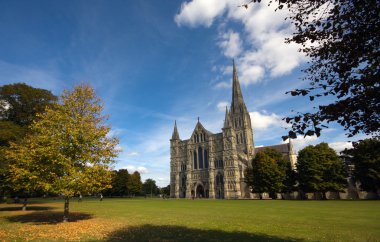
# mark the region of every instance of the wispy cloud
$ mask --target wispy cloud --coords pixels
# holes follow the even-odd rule
[[[19,65],[14,64],[1,60],[0,61],[0,83],[3,84],[22,82],[32,86],[47,89],[53,92],[54,94],[59,95],[60,93],[65,87],[62,80],[60,80],[60,75],[58,71],[52,68],[38,68]]]
[[[218,44],[221,49],[223,50],[223,54],[227,57],[233,58],[238,56],[241,53],[242,49],[242,41],[241,41],[239,33],[229,30],[228,32],[221,34],[221,39]]]
[[[221,31],[222,40],[217,43],[221,50],[222,54],[228,57],[237,57],[237,64],[241,73],[240,77],[242,84],[249,84],[256,83],[263,80],[264,76],[275,77],[285,75],[289,73],[306,60],[302,53],[298,52],[299,46],[292,44],[284,44],[285,39],[291,35],[293,31],[290,23],[284,20],[289,13],[285,10],[275,12],[275,3],[268,7],[269,0],[266,0],[259,4],[251,4],[248,9],[237,7],[236,1],[228,0],[217,1],[199,0],[193,0],[182,4],[180,13],[175,16],[176,23],[180,26],[184,25],[193,27],[202,26],[209,27],[215,22],[218,17],[223,17],[223,21],[219,23]],[[242,34],[246,38],[242,41],[239,33],[231,29],[223,30],[224,25],[229,21],[236,21],[240,23],[244,26]]]
[[[222,101],[218,103],[217,106],[218,110],[223,112],[227,109],[225,108],[229,106],[229,102],[223,101]]]

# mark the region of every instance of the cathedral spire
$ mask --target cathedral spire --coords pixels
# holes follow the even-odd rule
[[[177,129],[176,120],[175,123],[174,128],[172,136],[172,140],[179,140],[180,138],[179,139],[179,134]]]
[[[226,105],[226,110],[224,124],[224,128],[230,128],[231,126],[230,117],[229,119],[228,109]]]
[[[245,109],[245,105],[242,94],[236,68],[234,60],[233,61],[233,80],[232,101],[231,105],[233,113],[235,113],[240,107],[244,109]]]

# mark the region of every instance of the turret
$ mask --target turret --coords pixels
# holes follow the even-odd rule
[[[231,128],[231,121],[229,115],[227,105],[226,107],[226,111],[225,115],[224,124],[223,128]]]
[[[180,140],[179,134],[177,128],[176,122],[175,120],[174,129],[172,135],[172,140]]]

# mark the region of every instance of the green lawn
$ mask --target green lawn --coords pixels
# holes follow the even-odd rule
[[[272,200],[173,200],[151,199],[105,199],[101,202],[97,200],[85,199],[80,203],[75,200],[70,201],[71,223],[61,223],[63,207],[63,200],[32,200],[28,211],[17,210],[21,205],[0,204],[0,240],[11,241],[76,240],[99,241],[245,241],[380,241],[380,201],[292,201]]]

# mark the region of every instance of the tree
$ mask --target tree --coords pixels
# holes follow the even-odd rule
[[[257,153],[255,157],[252,161],[252,168],[247,168],[246,179],[247,184],[251,187],[252,192],[261,193],[268,192],[272,198],[277,198],[276,193],[281,192],[284,187],[283,183],[286,178],[286,162],[287,162],[283,156],[275,150],[271,149],[266,149]],[[260,194],[260,199],[262,198]]]
[[[160,192],[165,198],[165,196],[169,197],[170,195],[170,185],[168,185],[165,187],[160,188]]]
[[[159,192],[159,190],[156,184],[156,181],[152,179],[146,179],[142,186],[143,193],[146,195],[146,194],[150,194],[150,196],[157,195]]]
[[[34,88],[23,83],[17,83],[13,84],[5,85],[0,87],[0,119],[4,121],[10,121],[18,125],[28,125],[32,123],[36,118],[36,113],[43,113],[46,107],[56,102],[58,98],[49,91],[44,89]]]
[[[345,171],[342,162],[339,157],[333,149],[329,147],[327,143],[321,143],[315,146],[310,145],[301,150],[298,155],[297,167],[299,187],[303,192],[312,192],[316,193],[321,192],[323,196],[323,199],[326,199],[326,192],[331,191],[338,192],[345,188],[347,184]]]
[[[0,194],[3,194],[7,192],[16,192],[10,184],[6,180],[9,176],[8,172],[9,172],[8,166],[9,162],[5,157],[5,151],[9,148],[10,142],[19,142],[29,131],[28,127],[36,118],[36,114],[44,112],[45,108],[53,104],[58,99],[50,91],[32,87],[22,83],[17,83],[8,85],[0,86]]]
[[[114,195],[123,196],[128,194],[128,189],[127,185],[130,174],[129,174],[127,169],[121,169],[115,172],[116,173],[113,179],[112,184],[112,194]]]
[[[375,138],[370,139],[366,139],[359,142],[353,142],[353,149],[346,149],[342,152],[346,157],[351,165],[354,165],[353,176],[354,180],[360,182],[360,187],[364,190],[370,192],[377,192],[380,188],[380,140]]]
[[[142,190],[142,185],[140,173],[137,171],[134,172],[134,173],[130,175],[127,182],[127,186],[129,190],[130,195],[134,195],[133,196],[141,194]]]
[[[31,191],[38,189],[48,192],[60,193],[65,197],[64,214],[64,221],[68,221],[69,211],[69,197],[80,194],[94,194],[110,186],[111,178],[110,166],[118,152],[115,148],[118,142],[116,138],[111,138],[107,136],[111,128],[103,122],[108,118],[101,114],[103,106],[91,87],[86,85],[76,86],[73,91],[64,91],[60,99],[60,103],[55,104],[51,107],[48,107],[44,113],[38,114],[38,120],[30,125],[31,132],[20,143],[11,143],[11,147],[6,153],[8,159],[12,160],[10,167],[11,176],[9,180],[15,188]]]
[[[318,1],[306,0],[280,0],[271,2],[278,2],[278,9],[290,9],[290,19],[295,28],[295,32],[286,42],[300,44],[300,49],[309,59],[309,65],[303,70],[305,74],[304,80],[309,81],[309,87],[293,90],[289,92],[292,96],[308,96],[311,102],[321,97],[324,104],[318,105],[313,112],[299,113],[292,117],[285,118],[286,122],[292,124],[292,129],[285,138],[295,138],[298,134],[311,136],[315,134],[319,136],[322,129],[327,128],[328,122],[337,122],[347,131],[347,135],[351,137],[359,133],[377,136],[380,134],[380,67],[380,41],[379,37],[380,29],[380,4],[378,0],[352,0],[348,1],[336,0],[322,0]],[[253,0],[249,2],[260,2],[260,0]]]

